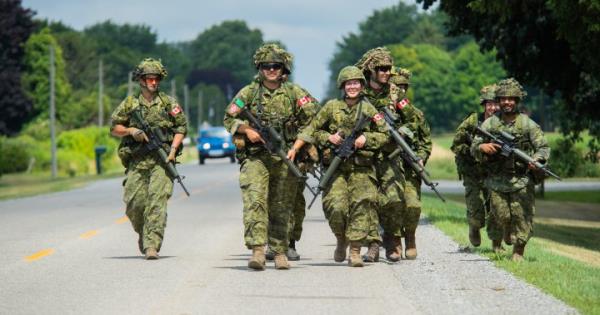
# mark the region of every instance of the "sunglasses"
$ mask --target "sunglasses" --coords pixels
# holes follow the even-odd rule
[[[158,77],[144,77],[143,80],[148,83],[157,83],[161,81],[162,80]]]
[[[263,70],[281,70],[283,67],[284,66],[280,63],[261,63],[260,65],[260,69]]]
[[[375,71],[386,72],[391,71],[392,66],[381,66],[374,68],[377,70]]]

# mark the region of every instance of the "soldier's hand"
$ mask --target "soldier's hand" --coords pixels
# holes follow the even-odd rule
[[[332,134],[328,137],[328,141],[334,144],[335,145],[339,145],[343,142],[343,138],[340,135],[338,131],[337,133],[333,134]]]
[[[363,148],[366,142],[366,137],[363,135],[361,135],[355,140],[354,145],[357,149]]]
[[[147,136],[144,131],[134,127],[129,127],[131,128],[127,128],[127,130],[128,134],[132,136],[136,141],[140,142],[145,141],[143,142],[148,142],[149,140]]]
[[[245,133],[249,140],[253,143],[261,142],[264,143],[264,139],[262,139],[261,135],[255,130],[251,128],[247,128],[245,131]]]
[[[294,161],[296,155],[298,151],[294,148],[291,148],[287,153],[287,157],[289,160]]]
[[[175,163],[176,156],[177,150],[177,148],[171,147],[171,149],[167,158],[165,162],[167,163],[171,162]]]
[[[502,147],[498,144],[494,143],[484,143],[479,145],[479,149],[484,153],[490,155],[494,154]]]
[[[530,162],[529,164],[528,162],[528,169],[533,170],[533,171],[538,170],[538,168],[534,163]]]

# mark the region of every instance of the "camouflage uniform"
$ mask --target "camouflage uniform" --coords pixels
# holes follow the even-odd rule
[[[139,237],[138,244],[142,253],[149,248],[160,250],[164,235],[167,217],[167,202],[173,192],[173,179],[168,176],[164,168],[154,155],[137,155],[136,151],[143,145],[133,140],[132,136],[124,136],[121,142],[118,153],[126,169],[127,176],[124,185],[124,195],[123,199],[126,204],[126,213]],[[160,92],[152,101],[148,101],[141,95],[127,97],[113,112],[111,118],[111,131],[117,124],[127,127],[141,128],[138,122],[131,119],[131,113],[135,110],[140,110],[142,117],[151,128],[157,127],[162,129],[167,138],[163,140],[166,152],[168,153],[174,134],[187,134],[187,120],[176,100]]]
[[[525,164],[515,159],[512,155],[506,158],[498,154],[487,155],[482,152],[479,147],[485,141],[479,136],[474,139],[471,148],[471,152],[476,159],[486,165],[489,170],[489,175],[483,182],[490,191],[491,210],[489,223],[499,225],[508,231],[512,242],[515,246],[515,251],[520,246],[522,250],[533,233],[533,218],[535,210],[535,200],[534,193],[535,179],[532,173]],[[526,115],[517,112],[515,121],[506,122],[501,118],[503,114],[495,115],[484,121],[481,128],[493,134],[498,134],[501,130],[515,136],[515,146],[537,160],[545,162],[549,159],[550,150],[547,142],[540,127]],[[513,78],[499,82],[496,97],[507,96],[515,96],[521,100],[525,95],[520,86]],[[491,233],[490,238],[495,239],[501,239],[503,235]]]
[[[239,146],[236,154],[241,163],[239,183],[242,191],[244,231],[245,243],[248,248],[267,244],[277,254],[286,253],[289,240],[290,218],[298,184],[298,179],[288,171],[288,167],[284,163],[277,155],[269,153],[261,143],[251,143],[245,135],[235,134],[240,126],[249,124],[240,114],[240,105],[244,107],[265,124],[273,127],[284,137],[285,145],[289,147],[297,139],[297,134],[307,126],[317,109],[316,101],[299,86],[288,82],[282,82],[280,87],[272,91],[262,85],[262,78],[258,77],[255,81],[241,89],[237,94],[225,113],[224,124],[231,134],[244,138],[243,145]],[[266,50],[272,51],[281,56],[286,54],[285,66],[288,74],[290,69],[291,56],[275,45],[266,45],[258,49],[255,55],[255,63],[258,67],[259,61],[265,56],[257,56]],[[308,142],[312,139],[302,139]]]
[[[388,140],[385,130],[384,122],[373,106],[363,101],[350,107],[343,100],[331,100],[318,113],[311,124],[314,134],[315,143],[324,151],[323,162],[327,166],[331,159],[332,144],[328,140],[329,136],[339,131],[349,136],[359,117],[359,113],[373,118],[373,122],[365,127],[363,134],[367,139],[364,147],[358,150],[348,159],[342,162],[330,182],[329,187],[325,189],[323,196],[323,210],[333,233],[337,235],[345,235],[348,241],[363,241],[373,237],[375,241],[380,241],[379,236],[370,234],[370,230],[373,225],[377,225],[377,216],[371,213],[375,212],[377,201],[377,191],[374,164],[375,152]]]

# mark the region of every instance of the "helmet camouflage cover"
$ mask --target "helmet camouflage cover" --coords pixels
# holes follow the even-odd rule
[[[519,100],[523,100],[527,94],[524,90],[522,86],[514,78],[505,79],[500,81],[497,86],[495,93],[495,98],[504,97],[515,97],[519,99]]]
[[[144,58],[138,65],[135,69],[133,74],[134,79],[139,79],[145,75],[152,74],[160,76],[161,80],[167,77],[167,71],[162,64],[160,59],[158,60],[151,58]]]
[[[291,67],[293,58],[292,55],[278,45],[276,44],[265,44],[257,49],[253,57],[255,66],[258,70],[260,63],[279,63],[283,64],[285,69],[284,74],[291,74]]]
[[[337,80],[337,85],[340,90],[345,82],[351,80],[360,80],[364,87],[365,83],[366,85],[366,80],[363,73],[362,72],[358,67],[354,66],[345,66],[339,73]]]
[[[382,66],[393,66],[393,59],[391,53],[387,48],[383,47],[378,47],[368,50],[355,65],[365,73],[375,73],[375,68]]]
[[[480,91],[480,104],[484,104],[487,101],[494,101],[496,96],[496,92],[497,86],[496,84],[491,84],[493,85],[488,85],[483,87]]]
[[[404,84],[409,85],[409,82],[412,75],[411,71],[407,69],[399,67],[397,67],[393,73],[390,79],[390,83],[392,83],[396,85],[399,85]]]

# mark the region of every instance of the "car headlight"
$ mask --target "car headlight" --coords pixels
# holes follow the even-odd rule
[[[226,143],[223,143],[222,147],[225,149],[229,148],[229,143],[225,142]]]
[[[210,143],[204,143],[202,146],[203,149],[207,150],[211,148],[211,147]]]

